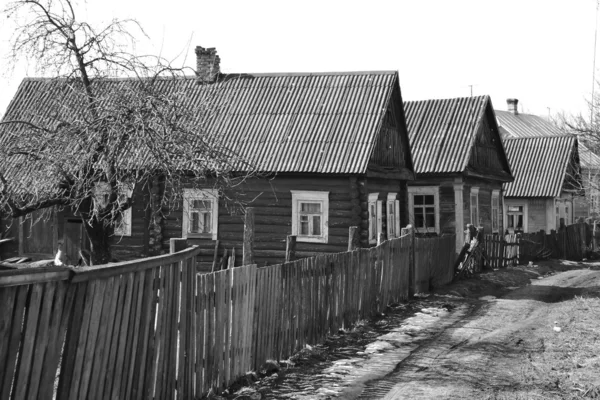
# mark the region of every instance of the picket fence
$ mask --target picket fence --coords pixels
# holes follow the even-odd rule
[[[141,260],[84,268],[42,268],[0,272],[0,399],[104,399],[108,398],[155,399],[197,399],[211,390],[218,392],[248,371],[257,369],[268,359],[285,359],[306,346],[323,341],[326,336],[385,310],[386,305],[406,299],[411,290],[426,290],[431,282],[439,285],[451,282],[454,253],[454,236],[418,239],[412,235],[388,241],[374,248],[320,256],[262,268],[252,265],[199,275],[195,266],[199,248],[191,248],[172,254]]]
[[[490,266],[494,268],[504,267],[519,264],[525,264],[529,262],[549,258],[579,261],[584,258],[587,250],[591,250],[592,242],[592,227],[585,223],[577,223],[569,226],[564,226],[557,231],[552,230],[548,235],[543,231],[532,233],[525,233],[505,235],[485,235],[485,248]]]

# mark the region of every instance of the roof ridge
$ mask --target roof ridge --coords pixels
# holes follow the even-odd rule
[[[224,77],[233,77],[237,76],[244,77],[254,76],[259,77],[294,76],[321,76],[366,75],[389,75],[398,74],[398,70],[367,70],[365,71],[340,71],[318,72],[272,72],[250,73],[226,73],[220,74]],[[173,80],[176,79],[195,79],[197,75],[183,75],[181,76],[170,76],[148,77],[132,77],[92,77],[91,80],[98,79],[113,80],[148,79]],[[66,80],[69,78],[61,77],[25,77],[22,81],[43,81]]]
[[[414,100],[404,100],[404,103],[429,102],[438,101],[459,100],[471,99],[475,100],[479,100],[488,98],[489,100],[490,96],[486,94],[485,95],[471,96],[461,96],[457,97],[439,98],[430,99]]]
[[[563,138],[563,137],[576,139],[577,135],[570,133],[565,133],[563,134],[554,134],[542,135],[542,134],[534,136],[512,137],[505,137],[504,140],[530,140],[542,138]]]

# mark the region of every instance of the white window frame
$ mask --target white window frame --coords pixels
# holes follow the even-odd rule
[[[183,189],[183,207],[182,230],[182,238],[209,238],[212,240],[217,240],[218,230],[218,189]],[[191,200],[196,200],[211,201],[211,233],[193,233],[189,232],[189,228],[190,220],[189,216],[190,210],[190,204]]]
[[[399,200],[397,200],[397,193],[392,192],[388,194],[386,206],[387,224],[387,235],[388,239],[400,237],[400,209]]]
[[[121,223],[114,227],[114,232],[115,235],[131,237],[132,233],[132,206],[121,212]],[[128,186],[119,188],[119,195],[125,195],[127,199],[132,197],[133,193],[132,187]]]
[[[408,188],[409,216],[410,223],[414,226],[417,232],[427,228],[417,227],[415,223],[414,208],[414,195],[434,195],[435,223],[435,227],[434,232],[440,234],[440,211],[439,190],[438,186],[412,186]],[[426,232],[430,232],[428,229]]]
[[[131,206],[124,211],[121,212],[121,223],[114,226],[114,236],[125,236],[130,237],[132,234],[132,215]],[[96,203],[95,207],[104,208],[107,204],[105,196],[110,196],[111,190],[111,185],[107,182],[98,182],[94,184],[93,194],[95,203]],[[133,193],[133,188],[128,184],[120,184],[118,188],[119,196],[126,195],[127,198],[131,198]]]
[[[508,221],[508,208],[512,206],[518,207],[521,206],[523,207],[523,232],[526,233],[528,232],[528,203],[526,200],[516,199],[507,199],[505,198],[503,202],[504,217],[503,222],[504,230],[507,231],[509,230]]]
[[[500,231],[500,223],[502,216],[502,211],[501,213],[502,208],[500,206],[500,191],[498,190],[493,190],[492,192],[491,203],[491,211],[492,219],[491,223],[492,227],[492,233],[499,233]],[[497,225],[494,230],[494,200],[496,200],[497,201],[496,210]]]
[[[382,217],[383,205],[383,201],[378,199],[380,193],[369,193],[368,198],[368,215],[369,213],[368,226],[369,244],[378,244],[378,239],[383,230]],[[375,215],[371,211],[373,206],[375,209]]]
[[[302,191],[292,190],[292,235],[296,235],[296,242],[324,243],[328,243],[329,193],[329,191]],[[302,202],[321,203],[321,235],[317,236],[308,236],[299,234],[300,209],[301,209],[300,205]]]
[[[470,214],[471,224],[475,226],[475,227],[479,227],[480,225],[479,198],[479,187],[471,187],[470,194]],[[475,197],[475,210],[474,211],[473,209],[473,200]],[[476,214],[475,217],[475,221],[473,221],[473,210]]]

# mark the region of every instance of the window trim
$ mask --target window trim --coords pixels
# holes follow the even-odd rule
[[[439,186],[409,186],[408,189],[409,215],[409,221],[414,227],[417,232],[421,229],[425,229],[427,233],[429,231],[427,228],[417,227],[415,223],[414,212],[414,195],[434,195],[435,223],[435,227],[434,231],[438,234],[440,234],[440,219]]]
[[[497,190],[492,190],[491,203],[491,209],[492,219],[491,223],[492,233],[499,233],[500,231],[500,223],[502,216],[502,211],[501,213],[502,208],[500,206],[500,190],[496,189]],[[497,226],[495,231],[494,228],[493,223],[494,221],[494,199],[497,199],[498,203],[497,204],[496,216],[497,218]]]
[[[291,190],[292,198],[292,235],[296,236],[296,242],[321,243],[328,244],[329,206],[329,191],[311,191]],[[299,235],[299,211],[300,209],[299,204],[302,202],[320,202],[322,205],[321,236],[307,236]]]
[[[369,244],[377,244],[379,236],[383,231],[382,217],[383,205],[383,201],[379,199],[379,191],[374,193],[368,193],[368,238]],[[371,211],[371,205],[375,205],[375,210],[376,214],[373,216],[370,211]],[[373,221],[373,217],[375,220],[375,232],[372,231]]]
[[[523,232],[526,233],[528,232],[528,201],[523,199],[504,199],[503,204],[503,226],[505,231],[508,231],[509,227],[508,226],[508,207],[513,206],[523,206]]]
[[[182,238],[209,238],[212,240],[217,240],[218,234],[218,189],[183,189],[183,204],[182,227]],[[188,233],[190,220],[189,219],[190,200],[207,200],[211,202],[211,233]]]
[[[121,221],[125,221],[125,223],[114,227],[114,234],[119,236],[132,237],[132,206],[130,205],[127,209],[121,212]],[[119,191],[119,195],[124,194],[127,198],[131,198],[133,195],[133,191],[132,187],[129,186],[125,187],[121,187]]]
[[[400,209],[399,200],[397,200],[397,192],[389,192],[387,198],[386,206],[387,224],[387,235],[388,239],[400,237]],[[390,205],[393,209],[394,220],[390,222]],[[394,232],[392,234],[391,230],[392,226],[394,228]]]
[[[479,199],[479,187],[471,187],[470,194],[470,216],[471,224],[475,226],[475,227],[479,227],[480,225],[480,220]],[[472,205],[473,196],[477,197],[476,198],[476,205],[475,209],[476,215],[476,220],[474,223],[473,218],[473,203]]]

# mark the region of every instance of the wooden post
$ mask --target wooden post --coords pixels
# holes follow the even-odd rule
[[[360,237],[359,230],[358,226],[351,226],[350,228],[349,226],[348,247],[348,251],[352,251],[356,250],[360,248]]]
[[[215,243],[213,259],[212,267],[211,272],[213,272],[215,271],[218,259],[218,254],[219,240],[216,240]]]
[[[415,235],[414,228],[410,224],[401,229],[401,236],[409,234],[411,235],[410,239],[409,258],[409,271],[408,294],[409,298],[414,296],[415,284],[414,286],[415,270]]]
[[[295,260],[296,242],[296,236],[294,235],[288,235],[286,238],[286,245],[285,262],[290,262]]]
[[[245,219],[244,229],[243,250],[243,260],[242,265],[249,265],[254,264],[254,250],[253,246],[254,242],[254,232],[255,234],[254,224],[255,220],[254,215],[254,208],[249,206],[246,210]]]

